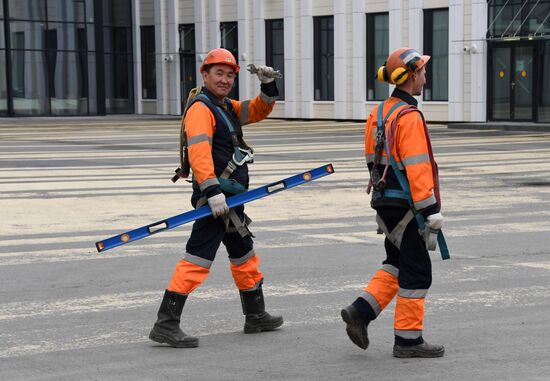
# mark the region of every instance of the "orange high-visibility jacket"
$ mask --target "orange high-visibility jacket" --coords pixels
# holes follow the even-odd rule
[[[194,177],[201,191],[213,185],[219,184],[217,177],[221,175],[234,152],[230,131],[223,121],[217,121],[215,116],[205,104],[200,101],[195,101],[185,114],[185,128],[187,137],[189,161]],[[240,101],[226,98],[223,104],[226,115],[230,118],[239,140],[242,141],[242,130],[241,126],[263,120],[269,115],[274,106],[275,98],[261,93],[252,100]],[[235,179],[244,186],[248,187],[248,173],[246,164],[236,169],[231,177]],[[204,89],[202,90],[214,103],[219,102],[211,93]]]
[[[397,121],[392,152],[399,169],[404,170],[410,186],[413,203],[418,211],[438,204],[434,191],[434,172],[437,168],[433,168],[430,159],[428,146],[429,141],[426,135],[423,119],[419,112],[411,112],[401,116]],[[373,166],[376,143],[378,106],[371,113],[366,123],[365,138],[365,153],[367,162],[370,170]],[[387,188],[401,189],[390,165],[388,170],[387,183]],[[385,117],[392,106],[402,100],[396,97],[391,97],[384,103],[383,116]],[[388,118],[386,124],[386,138],[388,135],[388,129],[399,112],[405,105],[395,109]],[[382,174],[387,160],[387,154],[384,150],[379,168]],[[398,200],[395,204],[402,204]]]

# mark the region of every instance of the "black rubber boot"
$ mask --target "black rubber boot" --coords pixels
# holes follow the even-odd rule
[[[435,345],[429,344],[424,341],[423,343],[411,346],[394,345],[393,350],[393,356],[400,358],[413,358],[411,357],[430,358],[443,357],[445,352],[444,346],[440,345]]]
[[[258,333],[264,331],[270,331],[279,327],[283,324],[283,320],[282,316],[273,316],[266,312],[262,288],[261,285],[256,290],[250,291],[240,291],[241,300],[243,311],[245,316],[244,333]]]
[[[179,327],[181,314],[188,295],[186,295],[166,290],[160,307],[158,313],[158,319],[150,333],[149,338],[154,341],[160,343],[166,343],[172,347],[181,348],[190,348],[197,347],[199,341],[197,337],[189,336],[184,333]]]
[[[342,318],[346,324],[346,331],[351,341],[359,347],[365,350],[369,347],[369,342],[367,328],[371,320],[366,319],[362,316],[357,308],[352,304],[341,310],[341,314]]]

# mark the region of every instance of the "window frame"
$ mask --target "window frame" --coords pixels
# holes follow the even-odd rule
[[[220,28],[220,47],[224,48],[230,51],[233,55],[238,65],[239,60],[238,31],[238,21],[229,21],[227,22],[220,22],[219,26]],[[239,87],[238,72],[234,82],[233,88],[228,95],[229,98],[235,99],[239,99]],[[235,46],[227,46],[227,35],[234,29],[235,31]]]
[[[144,25],[140,27],[141,49],[141,77],[142,81],[141,86],[141,91],[142,99],[157,99],[156,78],[156,56],[155,25]]]
[[[379,12],[375,13],[366,13],[366,30],[367,34],[366,39],[366,101],[383,101],[389,97],[389,85],[386,85],[387,89],[384,95],[378,95],[376,85],[376,76],[377,70],[384,62],[375,62],[375,36],[376,26],[375,18],[381,16],[386,16],[388,25],[387,31],[387,38],[388,42],[387,49],[384,55],[386,58],[389,54],[389,12]],[[368,49],[371,45],[374,49]],[[372,90],[372,96],[368,93]]]
[[[313,89],[314,101],[335,101],[334,95],[335,91],[334,80],[334,15],[327,16],[313,16],[314,40],[314,78]],[[328,73],[323,73],[321,69],[324,59],[327,60],[328,69]],[[326,81],[326,88],[322,87],[324,74],[326,74],[328,81]],[[323,45],[321,33],[328,33]],[[327,47],[327,52],[322,53],[322,47]],[[321,25],[326,21],[327,25]],[[316,94],[319,89],[319,95]]]
[[[449,72],[448,66],[449,60],[449,25],[448,21],[449,17],[449,8],[435,8],[431,9],[424,9],[423,16],[424,20],[423,25],[423,53],[432,57],[426,66],[426,83],[422,93],[423,101],[432,102],[448,102],[449,98],[449,84],[448,86]],[[447,62],[446,71],[447,77],[437,82],[441,84],[447,83],[447,92],[445,97],[434,98],[434,82],[433,77],[434,71],[432,70],[434,63],[439,59],[434,54],[433,37],[438,34],[434,32],[433,17],[435,12],[447,11],[447,38],[446,42],[447,52]]]
[[[275,70],[279,70],[284,76],[275,80],[279,93],[278,100],[285,100],[284,73],[284,19],[280,18],[278,19],[266,19],[265,21],[266,49],[265,53],[266,59],[266,65],[269,66],[274,67]],[[274,35],[276,31],[281,31],[283,40],[283,49],[282,53],[276,53],[273,51],[274,47],[273,41],[275,36]],[[283,64],[281,68],[280,65],[275,65],[275,56],[282,56],[282,60]],[[274,28],[274,24],[278,23],[282,24],[281,28]]]

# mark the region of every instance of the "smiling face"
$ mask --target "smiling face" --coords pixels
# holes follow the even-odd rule
[[[232,90],[236,75],[236,71],[232,66],[221,64],[214,64],[202,72],[203,79],[205,87],[217,97],[218,99],[223,100],[230,92]]]

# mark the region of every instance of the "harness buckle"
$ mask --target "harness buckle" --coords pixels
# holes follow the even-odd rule
[[[232,157],[233,162],[238,166],[241,166],[246,163],[252,163],[253,161],[254,156],[252,148],[248,149],[240,148],[242,147],[237,147],[236,149],[235,147],[235,152]]]

